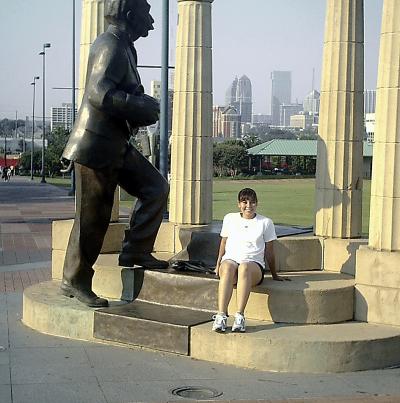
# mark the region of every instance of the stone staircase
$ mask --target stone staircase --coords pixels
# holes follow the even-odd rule
[[[274,282],[268,274],[263,283],[252,291],[245,314],[247,319],[247,332],[243,334],[232,333],[220,334],[211,331],[211,318],[217,307],[217,294],[218,280],[212,275],[184,274],[173,271],[145,271],[139,268],[130,269],[117,266],[117,254],[107,253],[100,255],[95,267],[94,288],[97,293],[112,300],[111,307],[97,310],[86,308],[74,300],[61,296],[58,291],[60,274],[59,268],[53,267],[53,280],[33,286],[25,290],[23,320],[25,324],[44,333],[73,338],[131,345],[188,355],[194,358],[262,370],[296,372],[344,372],[388,367],[400,364],[400,327],[387,326],[353,321],[354,277],[345,273],[320,271],[320,265],[306,267],[297,259],[302,270],[298,271],[293,265],[297,257],[292,255],[296,248],[304,254],[303,247],[288,247],[288,239],[280,239],[276,251],[290,249],[290,262],[278,255],[280,274],[291,278],[292,282]],[[215,237],[211,237],[213,245],[208,246],[204,243],[207,237],[203,234],[194,241],[206,257],[210,251],[215,254]],[[178,256],[194,258],[191,247],[186,247]],[[235,312],[235,291],[229,309],[230,314]],[[309,239],[304,239],[303,245],[317,245]],[[313,257],[314,252],[310,249],[308,253]],[[163,257],[172,257],[165,252]]]

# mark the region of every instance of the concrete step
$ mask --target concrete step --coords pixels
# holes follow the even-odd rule
[[[368,370],[388,367],[400,364],[400,327],[395,327],[357,322],[348,322],[339,324],[319,325],[299,325],[277,324],[271,322],[247,320],[247,333],[231,333],[221,334],[213,332],[209,323],[193,327],[191,335],[191,356],[198,359],[260,370],[286,372],[319,373],[342,372]],[[231,317],[228,323],[232,323]]]
[[[60,294],[60,281],[51,280],[33,285],[25,289],[23,293],[23,308],[22,321],[25,325],[42,333],[75,339],[93,341],[93,332],[94,310],[86,307],[80,303],[74,298],[68,298]]]
[[[141,301],[122,306],[112,300],[110,308],[99,310],[86,307],[74,300],[63,296],[59,293],[60,282],[50,281],[34,285],[24,290],[23,313],[23,321],[26,325],[43,333],[77,339],[105,342],[112,344],[122,343],[175,352],[181,354],[188,354],[193,358],[245,367],[272,371],[321,373],[366,370],[398,365],[400,361],[400,327],[353,322],[325,325],[276,324],[272,322],[247,320],[247,333],[243,334],[234,333],[218,334],[211,331],[211,323],[202,323],[212,318],[207,312],[198,312],[177,307],[166,307]]]
[[[275,322],[296,323],[334,323],[351,320],[353,316],[354,280],[351,276],[333,272],[313,271],[297,272],[281,273],[282,275],[291,279],[291,281],[279,282],[273,281],[270,275],[266,275],[263,283],[252,290],[245,312],[247,318],[259,320],[271,320]],[[217,310],[218,279],[209,275],[183,274],[172,271],[167,272],[145,271],[143,280],[136,284],[142,283],[141,290],[137,292],[138,298],[145,301],[205,310],[212,312]],[[236,289],[233,294],[229,310],[230,314],[236,312]]]
[[[317,271],[313,270],[300,272],[281,272],[280,274],[291,279],[290,282],[275,282],[268,273],[263,283],[252,290],[245,313],[248,318],[259,320],[271,320],[275,322],[298,323],[335,323],[353,319],[354,280],[352,276],[335,272]],[[132,301],[137,297],[144,301],[208,311],[213,312],[217,310],[218,279],[212,275],[203,275],[195,273],[180,273],[173,270],[161,271],[146,271],[118,266],[118,254],[101,254],[95,264],[95,274],[93,280],[93,288],[96,293],[107,298]],[[234,290],[229,312],[234,313],[236,309],[236,290]],[[160,258],[168,260],[172,254],[163,253],[156,255]],[[61,280],[61,274],[55,278]]]
[[[193,326],[211,321],[211,315],[207,312],[177,307],[166,306],[142,301],[135,301],[128,304],[99,310],[94,313],[94,337],[99,339],[108,340],[125,344],[136,345],[148,348],[176,353],[178,354],[189,355],[190,345],[190,330]]]

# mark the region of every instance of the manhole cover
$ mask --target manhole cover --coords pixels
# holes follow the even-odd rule
[[[189,399],[200,400],[209,400],[221,396],[223,393],[211,388],[204,387],[200,386],[184,386],[173,389],[171,393],[180,397]]]

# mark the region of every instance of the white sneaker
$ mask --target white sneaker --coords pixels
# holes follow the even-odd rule
[[[214,321],[212,328],[213,331],[220,332],[224,332],[226,331],[227,323],[227,316],[224,314],[219,313],[215,315],[212,318]]]
[[[244,332],[246,331],[245,326],[245,318],[241,313],[237,312],[234,317],[234,322],[232,326],[232,332]]]

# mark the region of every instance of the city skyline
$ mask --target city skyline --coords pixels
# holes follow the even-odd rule
[[[234,77],[246,75],[252,83],[253,97],[253,113],[269,113],[271,92],[270,74],[274,70],[292,70],[292,102],[302,101],[312,88],[312,72],[315,68],[315,88],[319,91],[326,2],[319,0],[303,0],[301,7],[295,8],[292,0],[252,0],[253,7],[245,9],[240,0],[217,0],[213,4],[213,89],[215,105],[224,103],[225,91]],[[32,87],[30,83],[35,75],[40,75],[36,96],[36,118],[41,118],[42,68],[42,58],[38,55],[44,43],[50,42],[53,46],[46,51],[46,115],[50,116],[50,108],[71,101],[71,90],[56,90],[55,87],[71,87],[72,51],[72,3],[64,0],[42,0],[39,5],[21,0],[6,3],[3,9],[7,18],[0,28],[3,52],[7,57],[3,57],[0,66],[0,75],[2,79],[2,91],[0,97],[0,118],[14,118],[16,109],[21,120],[32,114]],[[365,5],[365,89],[375,89],[376,83],[382,0],[369,0]],[[149,1],[155,21],[155,29],[148,38],[140,39],[136,44],[139,56],[139,64],[159,65],[161,58],[161,0]],[[170,64],[174,65],[174,45],[177,16],[177,5],[175,1],[170,2]],[[159,71],[152,69],[140,69],[142,80],[147,92],[150,93],[150,80],[159,80]],[[76,51],[77,61],[76,70],[78,75],[81,2],[76,0]],[[6,41],[12,32],[13,40]]]

